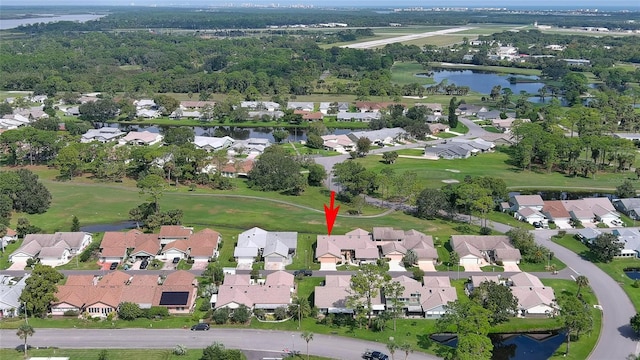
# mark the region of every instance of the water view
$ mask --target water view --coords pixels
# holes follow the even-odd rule
[[[526,79],[534,81],[540,78],[536,76],[532,76],[508,74],[499,74],[488,72],[469,70],[438,70],[433,72],[433,78],[437,84],[446,79],[448,84],[454,84],[458,86],[467,86],[473,91],[485,94],[489,94],[493,86],[499,85],[503,88],[510,88],[514,94],[518,94],[522,91],[526,91],[527,93],[536,94],[540,88],[545,84],[541,82],[532,82],[510,83],[509,77],[516,76],[517,78]]]
[[[90,14],[80,14],[64,15],[42,14],[42,16],[28,18],[10,19],[2,19],[0,22],[0,30],[16,28],[22,25],[28,25],[40,23],[49,23],[63,21],[83,22],[96,20],[106,15]]]
[[[625,268],[624,271],[626,275],[630,278],[634,280],[640,280],[640,268]]]
[[[545,332],[543,333],[500,334],[489,334],[494,347],[492,358],[494,360],[548,360],[563,343],[566,337],[562,332]],[[444,345],[453,347],[457,347],[457,337],[452,334],[442,334],[438,335],[432,335],[431,339]]]

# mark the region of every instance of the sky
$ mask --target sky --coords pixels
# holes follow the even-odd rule
[[[640,8],[640,0],[554,0],[540,0],[534,1],[526,0],[425,0],[332,0],[93,0],[89,4],[99,6],[124,6],[128,5],[147,6],[151,5],[166,6],[170,5],[197,6],[220,6],[226,4],[240,5],[244,3],[261,4],[279,4],[283,5],[302,4],[319,6],[362,7],[370,7],[374,6],[385,7],[402,7],[411,6],[434,7],[472,7],[547,8],[552,8],[556,7],[581,9],[590,8],[604,8],[617,7],[635,9]],[[30,6],[43,5],[49,6],[56,5],[88,5],[87,1],[69,0],[2,0],[0,5],[11,5]]]

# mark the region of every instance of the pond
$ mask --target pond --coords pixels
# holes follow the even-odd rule
[[[540,333],[500,334],[489,334],[494,348],[492,358],[494,360],[546,360],[550,358],[566,339],[564,333],[560,332],[544,332]],[[438,335],[432,335],[431,339],[444,345],[452,347],[457,347],[457,337],[453,334],[442,334]]]
[[[274,128],[268,127],[258,127],[252,128],[244,127],[222,126],[212,126],[208,127],[194,126],[193,128],[196,136],[202,136],[219,137],[228,136],[236,140],[245,140],[249,138],[262,138],[267,139],[271,142],[275,141],[272,133]],[[168,126],[144,125],[132,125],[120,123],[109,123],[103,125],[109,127],[117,127],[121,130],[126,132],[131,131],[147,131],[155,133],[159,133]],[[307,139],[307,129],[287,128],[290,134],[285,141],[291,141],[295,142]],[[349,129],[331,129],[329,133],[338,135],[343,134],[348,134],[354,130]]]
[[[503,88],[510,88],[515,95],[519,94],[521,90],[531,94],[537,94],[538,90],[545,85],[544,83],[535,81],[540,77],[512,74],[500,74],[489,72],[470,70],[437,70],[433,72],[433,78],[437,84],[446,79],[448,84],[454,84],[458,86],[467,86],[473,91],[489,95],[493,86],[499,85]],[[508,78],[514,76],[521,79],[526,79],[533,82],[525,82],[511,83]]]
[[[640,268],[626,268],[623,270],[628,277],[634,280],[640,280]]]
[[[80,230],[84,232],[95,233],[109,231],[118,231],[131,229],[136,228],[137,223],[134,221],[122,221],[117,223],[107,224],[100,224],[81,226]]]
[[[28,25],[42,23],[49,23],[63,21],[83,22],[96,20],[106,15],[88,14],[71,14],[63,15],[43,14],[36,17],[29,17],[13,19],[3,19],[0,23],[0,30],[16,28],[23,25]]]

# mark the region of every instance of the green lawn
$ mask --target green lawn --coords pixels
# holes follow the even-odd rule
[[[409,84],[416,83],[423,85],[432,84],[436,82],[433,79],[428,77],[419,77],[415,75],[420,74],[426,72],[422,65],[416,62],[395,62],[391,69],[391,82],[395,84],[401,85],[405,85]]]
[[[505,269],[501,266],[493,265],[488,265],[480,268],[484,272],[503,272],[504,270]]]
[[[1,252],[0,261],[0,269],[6,269],[11,266],[12,262],[9,262],[9,255],[13,253],[15,250],[19,248],[22,243],[22,239],[17,241],[13,243],[10,243],[5,247],[4,252]]]
[[[594,178],[574,177],[555,172],[539,171],[535,169],[530,170],[523,170],[510,165],[508,153],[511,149],[505,148],[500,148],[492,153],[485,153],[465,159],[431,161],[424,159],[400,158],[392,165],[396,172],[415,171],[422,187],[440,188],[444,185],[443,180],[454,179],[462,182],[466,176],[491,176],[503,179],[510,190],[541,189],[583,190],[594,191],[601,190],[612,191],[625,180],[630,179],[631,173],[598,173]],[[369,156],[355,160],[361,163],[367,168],[378,172],[389,165],[382,164],[377,157]]]

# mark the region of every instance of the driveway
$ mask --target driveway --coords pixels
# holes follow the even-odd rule
[[[466,272],[482,272],[482,271],[479,264],[463,264],[464,270]]]
[[[436,270],[434,265],[432,261],[419,261],[418,263],[418,267],[422,270],[426,272],[435,272]]]
[[[207,267],[209,263],[207,260],[196,260],[192,265],[191,270],[205,270]]]
[[[518,265],[514,263],[504,263],[503,266],[505,272],[521,272],[521,271]]]
[[[12,264],[7,270],[24,270],[26,266],[26,260],[25,262],[19,261],[17,261],[13,263]]]

